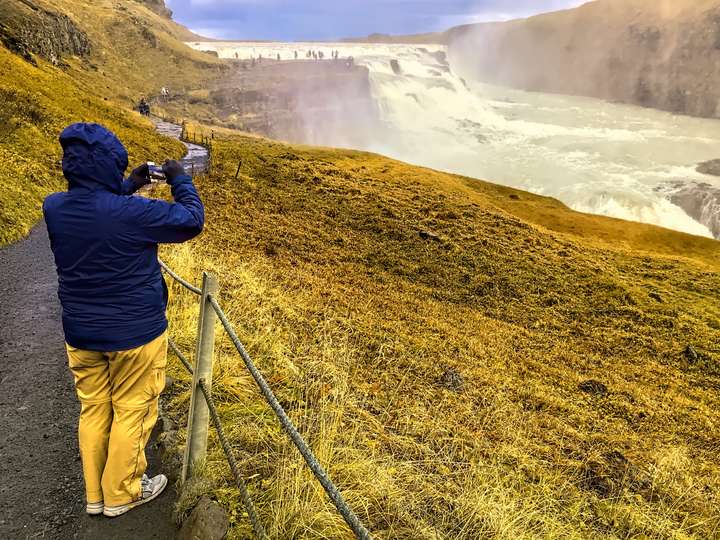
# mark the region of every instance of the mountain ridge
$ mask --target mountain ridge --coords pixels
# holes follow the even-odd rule
[[[719,117],[720,88],[714,83],[720,76],[720,2],[716,0],[682,1],[660,0],[596,0],[575,8],[508,22],[465,26],[448,30],[445,38],[454,67],[467,76],[478,80],[527,90],[586,96],[644,106],[692,116]]]

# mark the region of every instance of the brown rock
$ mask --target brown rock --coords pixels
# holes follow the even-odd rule
[[[180,540],[221,540],[226,537],[228,531],[229,525],[227,514],[223,508],[215,502],[203,496],[197,504],[188,518],[184,523],[177,537]]]

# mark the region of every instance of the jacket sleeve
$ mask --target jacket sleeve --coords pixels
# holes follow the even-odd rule
[[[127,196],[132,195],[139,189],[139,186],[134,182],[128,178],[128,179],[124,180],[121,187],[121,195]]]
[[[127,231],[138,241],[154,243],[181,243],[191,239],[200,234],[204,226],[204,207],[191,178],[187,174],[176,178],[171,187],[174,203],[158,200],[139,197],[127,197],[126,202],[126,207],[123,213],[123,221]]]

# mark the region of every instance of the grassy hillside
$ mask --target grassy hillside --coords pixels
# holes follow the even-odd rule
[[[131,163],[182,155],[183,145],[157,135],[148,121],[128,111],[143,93],[154,94],[163,84],[170,87],[195,86],[218,73],[220,63],[216,60],[187,48],[173,36],[181,31],[175,24],[135,2],[85,1],[71,0],[38,2],[21,0],[0,0],[0,176],[4,185],[0,197],[0,245],[14,241],[24,236],[40,216],[42,199],[49,193],[65,187],[59,164],[61,156],[57,137],[64,126],[75,121],[98,121],[113,129],[130,148]]]
[[[720,295],[717,283],[719,243],[657,228],[575,213],[556,201],[474,180],[419,168],[367,153],[285,145],[258,138],[231,136],[214,143],[214,175],[199,182],[209,217],[202,243],[164,250],[167,262],[196,283],[202,269],[214,270],[221,278],[222,301],[255,359],[345,495],[378,539],[564,538],[717,538],[720,534],[720,467],[718,463]],[[271,538],[349,538],[349,534],[258,396],[226,337],[218,345],[214,392]],[[249,529],[218,444],[212,444],[203,490],[209,490],[232,511],[233,538],[245,538]],[[171,302],[172,331],[185,350],[191,350],[196,308],[189,296],[174,289]],[[174,401],[180,414],[188,404],[187,376],[176,373],[185,383]],[[233,179],[239,158],[244,164],[238,181]]]

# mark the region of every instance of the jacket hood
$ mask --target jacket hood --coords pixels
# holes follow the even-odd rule
[[[60,142],[64,152],[62,164],[64,175],[69,183],[69,188],[82,187],[90,189],[105,189],[120,195],[124,173],[128,165],[128,155],[127,151],[116,135],[103,126],[93,123],[75,123],[64,129],[60,136]]]

